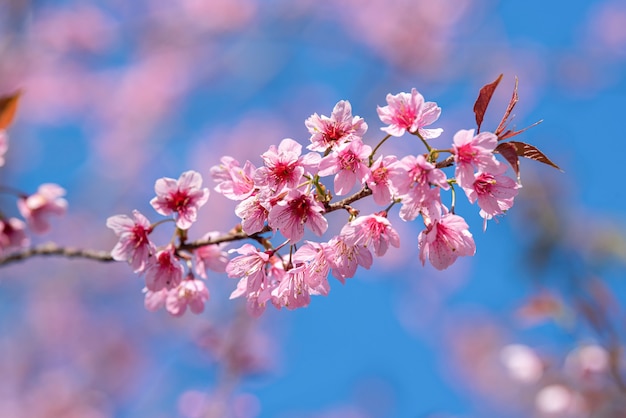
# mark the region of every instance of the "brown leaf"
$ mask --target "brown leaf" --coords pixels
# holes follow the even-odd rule
[[[499,145],[509,144],[513,145],[515,148],[518,156],[531,159],[548,165],[562,171],[560,167],[553,162],[544,154],[538,149],[534,146],[521,142],[514,141],[510,141]]]
[[[515,173],[519,181],[520,176],[519,169],[519,160],[517,150],[515,146],[510,142],[504,142],[506,143],[501,143],[496,147],[494,151],[499,153],[508,161]]]
[[[18,91],[12,94],[7,96],[0,96],[0,130],[3,130],[9,127],[13,120],[16,112],[19,99],[21,93],[18,89]]]
[[[516,76],[514,90],[510,101],[508,106],[499,125],[495,131],[495,135],[499,137],[502,132],[505,128],[508,123],[510,115],[515,106],[519,99],[518,94],[518,80]]]
[[[533,127],[543,122],[543,120],[540,120],[527,127],[520,130],[515,131],[511,130],[508,130],[502,133],[502,131],[498,136],[498,140],[500,141],[508,139],[520,134]]]
[[[480,131],[481,125],[483,121],[486,110],[495,90],[500,82],[504,74],[500,74],[497,79],[493,82],[482,87],[473,108],[475,114],[477,126],[477,133],[481,132]]]

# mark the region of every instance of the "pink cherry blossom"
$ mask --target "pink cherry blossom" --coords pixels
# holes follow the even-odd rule
[[[484,225],[486,229],[486,221],[505,212],[513,206],[515,196],[518,194],[518,190],[521,186],[514,180],[509,177],[500,174],[479,172],[474,175],[475,179],[471,188],[463,188],[471,204],[477,201],[480,208],[480,216],[485,219]],[[504,170],[498,170],[501,172],[506,171],[506,167],[503,165]]]
[[[497,172],[502,164],[495,157],[493,152],[497,145],[498,140],[495,134],[488,132],[481,132],[474,137],[474,129],[470,130],[459,130],[453,137],[454,144],[452,150],[456,164],[455,175],[458,184],[464,188],[471,188],[474,181],[474,168],[480,171],[487,172]]]
[[[397,163],[397,157],[393,156],[380,156],[372,165],[365,178],[365,182],[372,192],[373,199],[379,205],[386,205],[390,204],[397,193],[397,189],[395,186],[400,180],[406,177],[406,169]]]
[[[345,279],[354,277],[356,270],[359,265],[368,269],[371,267],[373,260],[372,254],[368,249],[361,245],[354,245],[346,243],[342,236],[337,236],[332,239],[323,247],[325,256],[332,269],[333,276],[343,283],[345,283]]]
[[[361,245],[367,248],[371,245],[374,249],[374,253],[378,256],[383,256],[386,252],[390,244],[398,249],[400,245],[399,235],[391,225],[390,221],[386,217],[379,214],[372,214],[365,216],[361,216],[350,222],[343,227],[340,234],[348,245]]]
[[[303,264],[293,268],[286,272],[279,284],[272,292],[272,298],[273,302],[276,307],[285,307],[288,309],[295,309],[310,305],[310,292],[306,281],[307,275],[306,266]]]
[[[165,249],[156,253],[153,261],[148,264],[145,274],[146,287],[151,291],[155,292],[165,288],[170,289],[175,288],[181,282],[184,272],[184,268],[174,253],[174,248],[169,244]]]
[[[246,291],[242,294],[254,293],[261,289],[266,281],[266,266],[270,259],[270,255],[266,252],[260,251],[254,246],[250,244],[245,244],[238,249],[230,250],[230,252],[234,252],[242,254],[230,260],[225,270],[229,277],[234,278],[246,279]]]
[[[156,197],[151,200],[150,203],[156,211],[162,215],[167,216],[173,213],[176,219],[176,224],[179,229],[187,229],[196,221],[197,215],[197,210],[207,202],[209,196],[209,192],[208,188],[201,188],[202,184],[202,178],[200,174],[191,170],[183,173],[178,180],[165,177],[156,181],[155,186]]]
[[[357,116],[352,116],[351,102],[342,100],[337,103],[334,108],[330,117],[322,115],[321,117],[316,113],[307,119],[305,122],[306,127],[311,135],[310,139],[311,143],[307,148],[314,151],[324,152],[328,149],[334,149],[346,142],[350,142],[356,138],[361,139],[367,130],[367,125],[363,119]]]
[[[152,227],[148,219],[138,211],[134,209],[132,219],[125,215],[118,215],[109,217],[106,222],[106,226],[112,229],[120,239],[111,252],[113,259],[119,261],[128,261],[135,273],[144,272],[150,257],[157,251],[155,245],[149,240],[148,236],[152,231]]]
[[[319,171],[318,173],[321,177],[336,174],[334,181],[334,190],[337,195],[344,195],[350,192],[356,183],[363,184],[369,172],[368,159],[372,151],[372,147],[365,145],[358,137],[351,142],[341,145],[330,154],[322,159],[319,165]]]
[[[306,264],[308,271],[308,281],[313,288],[329,289],[327,278],[330,272],[330,265],[327,260],[324,251],[324,246],[327,244],[322,244],[310,241],[306,241],[305,244],[298,249],[293,256],[293,262],[297,265],[302,264]]]
[[[17,218],[1,219],[0,217],[0,255],[1,257],[5,250],[23,248],[29,245],[29,240],[25,232],[26,224]]]
[[[320,236],[328,229],[328,223],[323,214],[325,210],[323,205],[312,197],[296,189],[292,189],[285,198],[276,204],[269,212],[268,221],[269,226],[274,229],[279,229],[284,237],[290,240],[294,243],[303,238],[305,225],[317,235]]]
[[[269,211],[262,201],[261,198],[263,192],[260,192],[253,195],[240,202],[235,208],[235,214],[242,219],[241,223],[243,231],[247,234],[252,234],[262,230],[268,217]]]
[[[8,138],[5,131],[1,129],[0,130],[0,167],[1,167],[5,164],[5,160],[4,156],[8,150]]]
[[[66,212],[68,204],[66,200],[61,197],[65,195],[65,190],[56,184],[49,183],[40,185],[37,192],[27,197],[21,198],[17,201],[18,208],[21,214],[25,219],[30,229],[36,233],[42,233],[47,232],[50,228],[47,218],[50,214],[58,215],[62,215]]]
[[[417,188],[411,189],[420,193],[407,194],[402,197],[402,206],[399,212],[399,217],[405,221],[413,221],[417,216],[422,215],[424,219],[438,219],[440,216],[443,209],[440,194],[440,188],[436,187],[421,190]]]
[[[224,272],[229,260],[226,252],[222,250],[223,245],[219,244],[213,244],[200,247],[194,250],[195,266],[195,273],[202,278],[207,278],[206,271],[210,269],[216,272]],[[201,241],[208,240],[219,236],[219,232],[209,232],[202,237]]]
[[[146,288],[143,289],[145,294],[144,301],[144,305],[145,309],[151,312],[154,312],[165,306],[165,302],[167,298],[168,294],[168,288],[163,288],[157,291],[152,291]]]
[[[378,114],[382,122],[390,125],[380,129],[393,136],[398,137],[402,136],[405,132],[414,133],[418,133],[424,139],[433,139],[439,137],[444,130],[440,128],[432,129],[423,128],[433,123],[439,118],[442,109],[434,102],[425,102],[423,97],[414,87],[410,93],[401,93],[394,95],[389,94],[386,96],[387,106],[377,108]]]
[[[256,168],[252,163],[247,160],[242,168],[237,160],[229,156],[225,156],[220,159],[221,164],[212,167],[210,171],[213,178],[218,184],[214,189],[229,199],[234,200],[243,200],[252,194],[255,188],[255,184],[253,179]]]
[[[295,188],[299,185],[303,175],[307,169],[318,164],[320,157],[318,153],[310,153],[300,158],[302,146],[292,139],[288,138],[282,140],[277,149],[273,144],[270,149],[261,155],[266,166],[258,168],[255,174],[255,181],[257,184],[270,187],[274,191],[280,191],[285,187]]]
[[[452,265],[459,256],[471,256],[475,254],[475,244],[472,235],[469,231],[469,227],[463,218],[457,215],[450,213],[446,213],[440,219],[436,219],[427,224],[427,228],[418,235],[419,257],[424,266],[426,257],[437,270],[443,270]]]
[[[182,316],[185,312],[188,306],[192,313],[199,314],[203,312],[205,304],[209,299],[209,292],[203,281],[195,279],[191,275],[178,285],[178,287],[169,290],[165,303],[166,310],[173,316]]]

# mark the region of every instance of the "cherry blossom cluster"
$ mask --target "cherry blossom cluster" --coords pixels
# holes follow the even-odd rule
[[[64,198],[65,190],[56,184],[48,183],[39,186],[37,192],[30,194],[25,193],[8,186],[0,185],[0,193],[13,195],[17,197],[17,209],[23,219],[7,215],[0,210],[0,257],[4,257],[8,253],[28,247],[30,243],[28,231],[37,234],[42,234],[51,229],[48,221],[49,215],[63,215],[66,211],[68,203]],[[5,156],[9,149],[7,129],[11,124],[15,114],[20,93],[18,92],[12,95],[0,97],[0,168],[5,165]]]
[[[239,281],[230,298],[246,297],[249,312],[256,316],[263,313],[268,303],[280,308],[294,309],[308,305],[312,295],[326,295],[330,292],[329,275],[343,283],[354,276],[359,267],[370,269],[374,256],[383,257],[390,246],[400,247],[400,239],[388,216],[394,206],[399,206],[398,215],[402,221],[412,221],[421,216],[424,227],[417,238],[418,254],[423,265],[427,260],[438,270],[446,269],[460,257],[475,255],[475,243],[464,218],[455,213],[454,202],[459,187],[472,203],[477,203],[484,223],[511,208],[521,184],[506,175],[507,166],[496,158],[499,136],[494,133],[460,129],[453,137],[450,149],[435,149],[429,141],[442,135],[443,129],[431,127],[439,118],[442,109],[434,102],[426,101],[416,89],[386,97],[387,105],[377,108],[385,136],[373,147],[364,140],[369,126],[360,116],[353,116],[351,103],[342,100],[336,104],[330,116],[314,114],[304,122],[310,136],[305,152],[300,142],[287,138],[263,152],[259,167],[250,161],[241,162],[226,155],[210,171],[217,192],[236,203],[234,211],[241,221],[230,233],[209,233],[200,241],[188,242],[187,231],[196,220],[198,209],[207,202],[210,190],[202,187],[202,176],[194,171],[186,171],[179,179],[161,178],[155,184],[156,197],[150,202],[154,209],[175,223],[176,231],[170,243],[159,247],[150,240],[150,234],[160,222],[153,224],[136,210],[132,217],[117,215],[108,219],[107,224],[120,238],[112,253],[113,259],[128,262],[135,272],[145,276],[145,305],[151,311],[163,306],[173,315],[180,315],[189,307],[193,313],[201,312],[210,295],[205,284],[206,270],[223,271]],[[423,152],[402,157],[378,153],[382,145],[391,137],[414,137]],[[347,211],[347,220],[339,231],[330,233],[327,215],[338,210]],[[363,215],[350,204],[370,196],[381,210]],[[232,258],[221,248],[224,243],[242,239],[251,241],[229,251]],[[441,191],[451,192],[451,205],[443,204]],[[445,167],[454,167],[453,178],[444,171]]]
[[[11,216],[7,216],[0,211],[0,257],[15,250],[26,248],[30,245],[29,231],[36,234],[42,234],[50,231],[50,225],[48,219],[50,215],[62,215],[66,212],[68,203],[63,197],[66,191],[57,184],[46,183],[39,186],[37,192],[30,195],[7,187],[0,186],[0,192],[6,192],[17,196],[17,208],[23,219]]]

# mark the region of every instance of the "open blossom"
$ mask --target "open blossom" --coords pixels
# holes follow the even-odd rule
[[[154,312],[165,306],[165,302],[167,298],[168,293],[168,289],[164,288],[157,291],[152,291],[147,288],[144,288],[143,291],[145,293],[144,302],[144,306],[149,312]]]
[[[200,174],[192,170],[182,173],[178,180],[165,177],[157,180],[155,184],[155,191],[157,196],[152,199],[150,203],[156,211],[162,215],[166,216],[173,213],[176,219],[176,224],[179,229],[188,229],[197,218],[197,210],[207,202],[209,196],[209,192],[208,188],[201,188],[202,184],[202,178]]]
[[[392,156],[380,156],[372,165],[365,178],[365,182],[372,192],[372,196],[375,202],[379,205],[387,205],[391,203],[393,198],[397,193],[397,182],[406,177],[406,171],[401,165],[397,164],[397,157]]]
[[[287,271],[278,285],[272,290],[272,300],[275,306],[279,307],[285,307],[288,309],[294,309],[310,305],[310,295],[328,295],[330,288],[327,281],[320,281],[318,276],[313,275],[306,264],[300,264]]]
[[[296,265],[302,264],[306,266],[307,274],[307,282],[311,288],[315,289],[320,294],[327,295],[330,289],[328,282],[328,277],[331,267],[326,258],[324,250],[325,243],[318,243],[310,241],[306,241],[304,245],[299,248],[293,255],[292,261]]]
[[[286,187],[294,188],[298,186],[304,173],[310,168],[317,167],[320,157],[318,153],[310,153],[302,157],[300,157],[302,146],[292,139],[288,138],[282,140],[277,149],[273,144],[270,149],[261,155],[264,161],[265,165],[256,170],[254,179],[257,184],[265,186],[269,186],[272,190],[279,191]]]
[[[240,202],[235,208],[235,214],[242,219],[241,225],[243,230],[246,234],[252,234],[262,230],[268,217],[269,211],[265,203],[261,198],[264,192],[268,192],[266,188],[265,190],[251,196]]]
[[[184,268],[174,253],[174,248],[170,245],[163,250],[157,252],[152,262],[148,264],[145,275],[146,287],[151,291],[155,292],[165,288],[170,289],[175,288],[181,282],[184,272]]]
[[[29,245],[29,240],[25,232],[25,224],[21,220],[16,218],[2,219],[0,217],[0,257],[5,250],[16,248],[23,248]]]
[[[219,273],[224,272],[229,260],[226,252],[222,250],[222,245],[218,244],[213,244],[200,247],[194,250],[195,266],[195,272],[202,278],[207,278],[206,271],[209,269]],[[219,232],[209,232],[202,237],[201,242],[219,236]]]
[[[495,157],[493,153],[497,145],[498,140],[495,134],[488,132],[481,132],[474,137],[474,129],[470,130],[459,130],[453,137],[453,146],[452,150],[456,164],[455,175],[457,181],[460,186],[464,188],[470,188],[474,181],[474,169],[484,172],[498,172],[501,164]]]
[[[360,139],[356,139],[351,142],[343,145],[339,147],[330,154],[322,159],[319,165],[319,170],[318,174],[323,177],[337,173],[334,180],[334,190],[337,195],[343,195],[348,193],[354,186],[357,182],[360,184],[364,183],[369,172],[368,159],[372,151],[372,147],[365,145]]]
[[[354,276],[359,265],[369,270],[373,262],[373,258],[371,253],[368,249],[361,245],[356,245],[348,244],[341,235],[331,239],[328,244],[323,247],[325,256],[332,269],[332,275],[344,284],[346,278],[350,278]]]
[[[203,281],[195,279],[191,275],[184,280],[175,288],[168,291],[165,303],[166,310],[173,316],[181,316],[186,312],[187,306],[195,314],[203,313],[205,304],[209,300],[210,294]]]
[[[312,197],[294,188],[287,194],[285,198],[276,204],[269,212],[268,221],[270,227],[274,229],[279,229],[284,237],[290,240],[294,243],[303,238],[305,225],[317,235],[320,236],[328,229],[328,223],[323,214],[325,210],[323,205]]]
[[[468,225],[462,217],[450,213],[446,213],[438,219],[434,219],[427,223],[427,228],[419,234],[418,238],[419,252],[419,256],[423,266],[427,257],[436,269],[441,270],[445,269],[451,265],[460,256],[471,256],[475,254],[475,244],[472,235],[469,231]]]
[[[152,228],[148,219],[138,211],[134,209],[133,214],[133,219],[125,215],[118,215],[109,217],[106,222],[106,226],[112,229],[120,239],[111,252],[113,259],[119,261],[128,261],[131,266],[136,273],[144,271],[150,257],[156,250],[154,244],[149,240],[148,235],[152,232]]]
[[[374,253],[378,256],[384,256],[390,244],[398,249],[400,245],[399,236],[387,218],[378,214],[373,214],[365,216],[361,216],[350,222],[343,227],[340,234],[348,245],[362,245],[365,247],[373,247]]]
[[[414,87],[410,93],[401,93],[394,95],[389,94],[386,96],[387,106],[377,108],[378,114],[382,122],[390,125],[380,129],[393,136],[398,137],[402,136],[405,132],[418,133],[423,139],[431,139],[439,137],[444,130],[440,128],[432,129],[427,129],[423,127],[433,124],[439,117],[442,109],[434,102],[425,102],[423,97]]]
[[[518,190],[521,186],[514,180],[501,174],[496,174],[479,172],[474,175],[474,181],[472,186],[464,189],[469,201],[474,204],[477,200],[480,208],[480,214],[485,220],[485,228],[487,219],[492,219],[494,216],[502,214],[513,206],[515,196],[518,194]],[[501,172],[506,170],[498,170]]]
[[[304,122],[311,135],[310,139],[311,143],[307,148],[314,151],[324,152],[329,148],[334,149],[346,142],[350,142],[356,138],[361,139],[367,130],[367,125],[363,119],[357,116],[352,116],[351,102],[342,100],[337,103],[334,108],[330,117],[324,116],[320,116],[316,113],[310,117]]]
[[[25,218],[28,225],[31,230],[36,233],[43,233],[49,230],[50,226],[47,220],[48,216],[52,214],[57,215],[63,215],[67,209],[67,201],[61,197],[65,195],[65,190],[56,184],[49,183],[40,185],[37,192],[27,197],[20,198],[17,203],[21,215]]]
[[[234,200],[243,200],[252,194],[255,188],[255,184],[253,179],[256,168],[252,163],[247,160],[242,168],[237,160],[229,156],[225,156],[220,159],[221,164],[214,166],[210,169],[211,175],[218,184],[214,189],[229,199]]]
[[[259,290],[263,286],[266,281],[266,266],[270,259],[270,255],[264,251],[260,251],[254,246],[250,244],[245,244],[239,248],[229,251],[238,253],[241,255],[231,259],[226,267],[226,272],[230,278],[240,278],[246,281],[246,290],[244,294],[253,293]]]

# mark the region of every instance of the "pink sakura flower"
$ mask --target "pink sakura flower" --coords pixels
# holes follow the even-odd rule
[[[5,160],[4,156],[8,150],[8,139],[5,131],[1,129],[0,130],[0,167],[1,167],[5,164]]]
[[[251,244],[245,244],[238,249],[230,250],[230,252],[236,252],[242,255],[233,258],[228,263],[225,270],[229,277],[234,278],[241,278],[240,284],[245,280],[246,287],[244,292],[235,296],[231,295],[231,298],[243,295],[257,292],[263,287],[267,280],[266,267],[270,259],[270,255],[266,252],[260,251]]]
[[[398,233],[393,229],[389,220],[384,216],[377,214],[372,214],[365,216],[361,216],[345,225],[342,229],[340,234],[347,245],[361,245],[367,248],[371,245],[374,249],[374,253],[378,256],[383,256],[386,252],[390,244],[398,249],[400,245],[400,241]]]
[[[209,192],[208,188],[201,188],[202,184],[202,178],[199,173],[190,170],[182,173],[178,180],[165,177],[157,180],[155,184],[155,192],[158,195],[149,202],[157,212],[162,215],[167,216],[173,213],[176,219],[176,226],[181,229],[188,229],[197,218],[197,210],[207,202],[209,196]]]
[[[450,213],[446,213],[438,219],[432,219],[427,222],[427,226],[425,230],[420,233],[418,237],[419,255],[421,261],[424,266],[426,257],[436,269],[443,270],[450,266],[460,256],[471,256],[475,254],[475,244],[472,235],[469,231],[469,227],[462,217]]]
[[[486,221],[505,212],[513,206],[515,196],[518,194],[518,190],[521,186],[517,182],[510,178],[501,174],[507,169],[503,164],[503,169],[496,173],[487,173],[479,172],[474,175],[474,181],[471,188],[463,188],[471,204],[477,201],[480,208],[480,216],[485,219],[484,228],[486,228]]]
[[[235,214],[242,219],[241,223],[243,231],[247,234],[252,234],[262,230],[268,217],[269,211],[261,198],[263,192],[259,192],[247,198],[239,203],[235,208]]]
[[[356,182],[364,183],[369,172],[368,159],[372,151],[371,146],[365,145],[358,137],[351,142],[341,145],[330,154],[322,159],[319,165],[319,171],[318,173],[321,177],[336,174],[334,181],[334,190],[337,195],[343,195],[349,193],[354,186]]]
[[[168,294],[168,288],[163,288],[157,291],[152,291],[146,288],[143,289],[144,293],[145,293],[144,304],[145,309],[151,312],[154,312],[165,306],[165,302],[167,298]]]
[[[185,312],[188,306],[192,313],[199,314],[203,312],[205,304],[209,299],[209,292],[203,281],[195,279],[190,275],[187,279],[183,280],[176,288],[169,290],[165,303],[166,310],[173,316],[182,316]]]
[[[390,125],[380,129],[397,138],[401,136],[406,132],[413,133],[418,133],[424,139],[431,139],[439,137],[444,130],[440,128],[430,129],[423,128],[433,123],[439,118],[442,109],[434,102],[424,102],[424,98],[414,87],[410,93],[400,93],[396,95],[389,94],[386,96],[387,106],[377,108],[378,115],[382,122]]]
[[[323,214],[325,210],[323,205],[312,197],[296,189],[292,189],[289,193],[270,210],[268,218],[268,223],[271,228],[280,230],[283,236],[294,243],[303,238],[305,225],[317,235],[320,236],[328,229],[328,223]]]
[[[206,279],[207,277],[206,272],[208,268],[216,272],[224,272],[229,260],[226,252],[222,250],[223,245],[217,244],[213,244],[197,248],[194,252],[195,264],[195,273],[202,278]],[[208,240],[219,235],[219,232],[209,232],[202,237],[201,240]]]
[[[483,172],[497,172],[502,164],[495,157],[493,153],[497,145],[498,140],[495,134],[488,132],[481,132],[474,137],[474,129],[471,130],[459,130],[453,137],[454,144],[452,150],[456,164],[455,175],[458,184],[464,188],[471,188],[474,181],[474,168]]]
[[[324,244],[308,241],[293,254],[293,261],[296,265],[305,264],[308,271],[307,273],[309,278],[308,281],[313,288],[325,289],[329,289],[327,278],[330,272],[330,265],[327,260],[324,251]]]
[[[386,205],[390,204],[397,193],[397,189],[395,185],[398,181],[406,176],[406,170],[401,166],[397,164],[398,159],[394,156],[380,156],[372,165],[365,178],[365,182],[372,192],[373,200],[379,205]]]
[[[7,219],[0,219],[0,257],[4,252],[6,250],[16,248],[23,248],[29,245],[29,240],[25,232],[25,223],[16,218],[11,218]]]
[[[441,208],[439,187],[446,190],[450,187],[447,181],[445,173],[426,160],[423,155],[416,156],[406,156],[397,164],[403,166],[407,175],[396,177],[395,181],[398,191],[398,197],[402,199],[402,206],[400,212],[401,219],[408,221],[414,220],[420,213],[429,213],[434,212],[439,214]]]
[[[36,233],[42,233],[47,232],[50,228],[47,218],[50,214],[58,215],[62,215],[66,212],[68,204],[66,200],[61,197],[65,195],[65,190],[56,184],[48,183],[40,185],[37,192],[27,197],[20,198],[17,203],[19,211],[26,221],[30,229]]]
[[[111,252],[112,259],[119,261],[127,261],[136,273],[144,271],[151,256],[156,250],[154,244],[149,240],[148,236],[152,231],[152,227],[148,219],[138,211],[134,209],[133,214],[134,220],[125,215],[118,215],[109,217],[106,222],[106,226],[114,231],[114,232],[120,239]]]
[[[275,306],[279,307],[285,307],[292,310],[310,305],[310,296],[322,294],[327,296],[329,289],[327,281],[323,282],[319,282],[316,277],[311,275],[310,272],[305,264],[301,264],[288,270],[278,285],[272,292],[272,299]]]
[[[323,246],[325,256],[332,269],[332,273],[340,282],[345,283],[346,278],[354,277],[358,264],[367,269],[371,267],[373,260],[372,254],[368,249],[361,245],[354,245],[346,243],[345,239],[340,235],[330,240],[327,245]]]
[[[314,151],[324,152],[328,149],[335,149],[346,142],[350,142],[356,138],[361,139],[367,130],[367,125],[363,119],[357,116],[352,116],[351,102],[342,100],[337,103],[334,108],[330,117],[320,116],[316,113],[306,120],[305,124],[311,136],[311,143],[307,148]]]
[[[242,168],[237,160],[229,156],[225,156],[220,159],[221,164],[212,167],[210,171],[213,178],[218,184],[214,189],[229,199],[234,200],[243,200],[252,194],[255,188],[255,184],[253,179],[256,169],[254,165],[247,160]]]
[[[174,247],[170,245],[163,250],[157,252],[152,262],[148,264],[145,275],[146,287],[150,290],[154,292],[164,289],[173,289],[181,282],[184,272],[184,268],[174,253]]]
[[[302,146],[292,139],[286,138],[281,141],[277,149],[273,144],[269,150],[261,155],[266,166],[258,168],[255,174],[255,181],[260,185],[268,186],[275,191],[280,191],[285,187],[296,188],[300,183],[303,175],[308,167],[316,167],[319,162],[320,156],[316,153],[310,153],[300,158]]]

